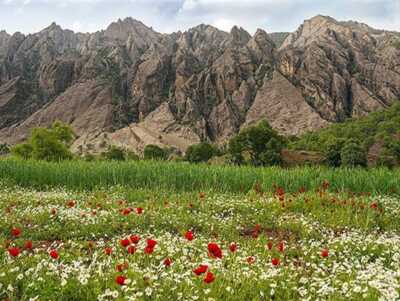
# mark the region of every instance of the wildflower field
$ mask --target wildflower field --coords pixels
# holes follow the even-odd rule
[[[291,189],[273,183],[269,190],[261,181],[253,181],[253,185],[245,191],[221,191],[211,188],[199,191],[174,187],[170,189],[121,185],[83,189],[79,185],[63,189],[52,183],[37,185],[32,177],[32,188],[27,178],[17,184],[3,175],[0,193],[0,300],[330,300],[400,300],[400,201],[393,189],[386,194],[374,192],[356,193],[350,192],[350,187],[340,190],[322,176],[314,180],[312,188],[293,176]],[[373,171],[374,176],[396,174],[391,171]],[[277,179],[283,179],[283,174],[293,172],[282,170]],[[390,185],[396,185],[396,180],[391,179]],[[365,188],[376,187],[376,182]],[[60,167],[54,166],[53,173]]]

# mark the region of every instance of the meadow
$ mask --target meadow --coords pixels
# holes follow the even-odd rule
[[[50,163],[4,159],[0,164],[0,300],[279,300],[400,300],[400,229],[399,170],[332,169],[317,167],[306,167],[291,169],[196,165],[153,162],[78,162]]]

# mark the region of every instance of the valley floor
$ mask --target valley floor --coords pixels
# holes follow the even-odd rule
[[[41,191],[4,185],[0,189],[0,210],[2,214],[0,221],[0,300],[272,300],[400,300],[400,203],[397,197],[358,195],[328,192],[326,184],[317,191],[301,191],[289,193],[278,187],[272,193],[263,193],[257,189],[242,194],[214,193],[210,191],[177,193],[116,187],[85,192],[56,189]]]

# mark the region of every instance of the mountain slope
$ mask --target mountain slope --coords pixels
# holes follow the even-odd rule
[[[388,106],[400,97],[400,50],[397,45],[400,38],[398,33],[373,29],[364,24],[353,22],[339,22],[329,17],[317,16],[304,22],[295,33],[268,34],[260,29],[252,36],[243,29],[235,27],[228,33],[203,24],[182,33],[162,34],[131,18],[114,22],[105,30],[90,34],[73,33],[53,24],[38,33],[29,35],[0,33],[0,142],[16,143],[27,137],[31,128],[40,125],[47,125],[56,119],[72,124],[79,137],[74,147],[82,152],[95,151],[115,143],[140,151],[148,143],[171,146],[183,151],[189,144],[202,140],[222,142],[245,126],[265,118],[280,132],[287,135],[296,135],[321,128],[331,123],[339,122],[351,117],[359,117]]]

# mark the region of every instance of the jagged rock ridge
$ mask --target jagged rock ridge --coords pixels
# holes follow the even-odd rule
[[[29,35],[0,33],[0,141],[12,144],[24,140],[33,126],[47,125],[57,119],[70,123],[80,137],[73,148],[79,152],[96,151],[110,144],[117,144],[140,151],[148,143],[172,146],[183,151],[189,144],[204,140],[222,142],[245,126],[265,118],[284,135],[296,135],[353,117],[361,116],[386,107],[400,97],[400,54],[398,33],[374,29],[357,22],[340,22],[326,16],[317,16],[305,21],[295,33],[268,34],[260,29],[252,36],[242,28],[235,27],[228,33],[203,24],[184,32],[162,34],[131,18],[114,22],[105,30],[90,34],[75,33],[53,24],[38,33]]]

